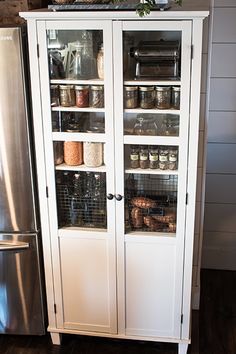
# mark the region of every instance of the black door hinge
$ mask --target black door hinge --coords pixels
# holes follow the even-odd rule
[[[49,197],[48,190],[48,186],[46,186],[46,197],[48,198]]]
[[[195,46],[191,45],[191,59],[193,59],[194,53],[194,47]]]
[[[39,44],[37,44],[37,56],[39,59]]]
[[[188,205],[188,201],[189,197],[188,193],[186,193],[186,205]]]
[[[57,308],[55,303],[54,305],[54,312],[56,315],[57,312]]]
[[[183,324],[183,314],[181,314],[181,324]]]

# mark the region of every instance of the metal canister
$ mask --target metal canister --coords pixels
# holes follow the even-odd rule
[[[74,106],[75,104],[75,95],[74,86],[72,85],[59,85],[60,95],[60,102],[61,106],[66,107]]]

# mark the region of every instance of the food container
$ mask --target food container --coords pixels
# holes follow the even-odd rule
[[[139,147],[134,145],[131,146],[130,157],[130,167],[133,168],[139,168]]]
[[[84,142],[84,146],[83,144],[84,150],[84,162],[87,167],[98,167],[102,165],[103,163],[103,144],[99,142]]]
[[[76,106],[80,108],[84,108],[89,106],[89,86],[77,86],[76,84],[75,89],[75,98]]]
[[[59,92],[59,86],[57,85],[52,85],[50,86],[51,102],[51,106],[53,107],[58,106],[60,105]]]
[[[181,90],[179,86],[175,86],[173,87],[172,88],[172,107],[177,110],[181,109],[180,108],[180,92]]]
[[[168,169],[168,156],[169,152],[168,148],[164,147],[161,147],[159,151],[159,167],[161,170],[165,170]]]
[[[138,86],[125,86],[124,89],[124,107],[128,109],[132,109],[137,107],[138,105]]]
[[[149,149],[149,167],[152,169],[157,169],[159,167],[158,160],[159,159],[158,154],[158,148],[155,146],[151,146]]]
[[[178,161],[178,149],[174,147],[170,147],[169,149],[168,158],[169,163],[168,164],[168,168],[171,170],[175,170],[177,169]]]
[[[99,79],[104,79],[104,51],[103,44],[101,44],[100,48],[97,55],[97,67],[98,75]]]
[[[140,167],[141,169],[145,169],[149,167],[148,152],[148,148],[145,146],[140,146]]]
[[[70,166],[74,166],[81,165],[83,162],[83,146],[82,142],[66,141],[64,143],[64,160],[66,164]]]
[[[104,106],[104,90],[103,86],[91,86],[90,99],[90,106],[93,108],[103,108]]]
[[[63,142],[59,141],[54,141],[53,144],[54,159],[54,163],[55,165],[59,165],[59,164],[63,163],[64,158],[63,157]]]
[[[74,86],[72,85],[59,85],[60,93],[60,102],[61,106],[66,107],[74,106],[75,104],[75,95]]]
[[[156,100],[155,98],[156,104],[156,108],[161,109],[169,109],[171,106],[171,87],[169,86],[164,86],[166,87],[160,86],[156,86]]]
[[[150,109],[154,107],[154,100],[155,96],[154,92],[154,86],[140,86],[139,89],[139,103],[141,108],[146,109]]]

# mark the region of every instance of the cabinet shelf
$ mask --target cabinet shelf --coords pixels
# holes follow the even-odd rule
[[[132,113],[138,114],[142,113],[157,114],[169,114],[178,115],[180,114],[180,110],[170,109],[156,109],[158,108],[152,109],[148,109],[136,108],[134,109],[124,109],[124,112],[127,113]]]
[[[140,174],[157,175],[179,175],[178,170],[167,170],[153,169],[147,168],[149,169],[143,169],[139,168],[137,169],[125,168],[125,173],[128,174]]]
[[[76,106],[66,107],[60,106],[56,106],[58,107],[53,107],[51,108],[53,112],[91,112],[105,112],[105,108],[91,108],[93,107],[80,108]]]
[[[71,133],[67,132],[54,132],[53,131],[52,136],[53,141],[78,141],[82,142],[86,141],[91,142],[100,142],[105,143],[106,141],[106,135],[102,133],[85,133],[73,132]]]
[[[63,163],[62,164],[55,166],[56,171],[57,170],[74,171],[82,171],[87,172],[85,171],[92,172],[106,172],[106,166],[104,165],[97,167],[88,167],[85,165],[84,164],[76,166],[68,166],[67,164]]]
[[[49,83],[54,84],[64,84],[81,85],[104,85],[104,81],[99,79],[92,79],[84,80],[66,79],[53,79],[49,81],[51,82]]]
[[[152,242],[155,240],[160,241],[160,239],[164,240],[171,240],[172,238],[172,241],[169,241],[172,243],[176,236],[176,233],[158,232],[154,232],[136,231],[132,231],[125,234],[125,241],[142,242],[145,240],[145,243],[148,239],[151,243]]]
[[[126,80],[124,81],[124,85],[133,86],[150,86],[148,85],[155,86],[181,86],[181,82],[179,79],[167,80],[162,80],[158,79],[160,80]]]
[[[131,135],[128,135],[124,136],[124,144],[143,145],[161,145],[178,146],[180,141],[179,137],[174,137],[167,136],[169,137],[163,136],[145,136],[147,135],[139,136]]]

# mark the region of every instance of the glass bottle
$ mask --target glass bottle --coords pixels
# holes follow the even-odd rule
[[[139,163],[140,165],[139,158],[139,147],[135,145],[133,145],[131,146],[130,155],[130,167],[133,168],[139,168]]]
[[[82,226],[83,222],[83,213],[82,192],[82,178],[80,173],[75,173],[72,180],[73,190],[70,200],[70,224],[76,226]]]
[[[98,78],[103,80],[104,78],[104,52],[103,43],[102,43],[98,52],[97,57],[97,64]]]
[[[154,146],[151,146],[149,149],[149,167],[152,169],[157,169],[159,167],[158,160],[159,159],[158,154],[158,147]]]
[[[149,167],[148,151],[148,147],[146,146],[140,146],[140,167],[141,169],[145,169]]]
[[[160,147],[159,152],[159,167],[161,170],[165,170],[168,169],[168,157],[169,151],[167,147]]]

